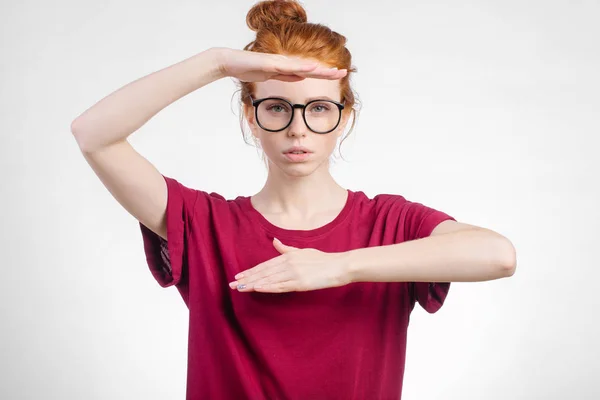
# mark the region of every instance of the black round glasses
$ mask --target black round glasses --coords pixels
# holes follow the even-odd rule
[[[341,120],[341,116],[344,105],[333,100],[321,99],[312,100],[306,104],[293,104],[286,99],[275,97],[271,97],[260,99],[250,98],[255,109],[255,117],[258,124],[262,129],[272,132],[278,132],[288,128],[293,119],[295,109],[298,108],[302,109],[302,116],[307,127],[313,132],[320,134],[325,134],[331,132],[337,128]]]

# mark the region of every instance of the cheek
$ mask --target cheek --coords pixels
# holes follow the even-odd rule
[[[266,134],[263,131],[259,136],[259,140],[262,148],[264,152],[268,154],[268,155],[278,151],[278,147],[276,138],[272,135]]]
[[[322,136],[324,136],[322,142],[323,148],[328,152],[332,152],[335,148],[337,144],[338,137],[335,131],[328,134]]]

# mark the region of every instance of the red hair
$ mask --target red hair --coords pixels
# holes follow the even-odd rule
[[[245,46],[243,50],[265,53],[303,57],[317,60],[327,66],[348,70],[347,75],[340,79],[341,102],[346,105],[344,112],[353,112],[354,116],[349,135],[354,127],[356,119],[356,110],[354,106],[358,102],[350,85],[350,74],[357,71],[351,64],[352,58],[350,53],[346,46],[347,38],[322,24],[308,23],[306,13],[301,4],[294,0],[268,0],[258,2],[249,11],[246,18],[246,23],[251,30],[256,32],[256,39]],[[241,103],[247,107],[252,107],[249,96],[255,93],[255,82],[239,82],[241,89]]]

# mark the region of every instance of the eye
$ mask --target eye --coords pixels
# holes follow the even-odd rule
[[[328,111],[331,109],[330,105],[326,103],[315,103],[311,105],[310,110],[311,112],[315,112],[320,113]]]
[[[275,103],[267,106],[266,110],[271,111],[277,113],[288,111],[288,107],[289,108],[286,104],[282,103]]]

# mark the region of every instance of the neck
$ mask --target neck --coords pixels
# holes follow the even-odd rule
[[[323,165],[309,175],[295,176],[287,174],[276,166],[270,164],[267,180],[264,186],[253,198],[253,202],[266,213],[279,214],[286,214],[293,217],[306,218],[328,210],[337,209],[346,199],[347,191],[336,182],[330,173],[328,163],[323,163]]]

